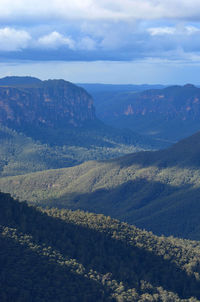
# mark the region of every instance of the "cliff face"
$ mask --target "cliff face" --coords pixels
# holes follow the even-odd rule
[[[95,119],[95,112],[91,96],[83,89],[71,83],[61,80],[49,80],[47,81],[37,81],[34,83],[24,84],[23,82],[16,85],[14,83],[6,85],[6,81],[4,81],[3,86],[0,82],[0,122],[7,126],[18,126],[20,127],[26,124],[37,126],[42,125],[55,128],[71,126],[78,127],[82,126],[86,122],[91,121]]]
[[[165,117],[166,120],[170,119],[174,119],[178,118],[183,120],[190,119],[199,119],[200,111],[200,89],[188,84],[182,87],[177,86],[171,87],[161,90],[155,91],[157,90],[147,91],[142,93],[134,100],[132,104],[128,104],[127,108],[123,109],[123,114],[128,115],[143,115],[141,116],[156,114]]]
[[[98,113],[99,117],[104,118],[125,116],[142,117],[142,116],[159,118],[160,117],[166,120],[174,119],[187,120],[199,120],[200,112],[200,89],[190,84],[188,84],[182,87],[180,86],[174,86],[163,89],[149,90],[139,93],[127,93],[121,94],[115,101],[115,105],[112,101],[112,108],[104,108],[104,111]]]

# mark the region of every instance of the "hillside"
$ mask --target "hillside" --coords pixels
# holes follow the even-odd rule
[[[147,91],[148,86],[142,89],[146,91],[139,91],[140,86],[128,90],[116,91],[112,92],[112,86],[109,91],[100,91],[90,88],[90,92],[93,97],[96,108],[96,114],[101,120],[115,127],[131,129],[141,134],[144,134],[162,140],[167,140],[174,142],[193,134],[200,130],[200,122],[199,118],[200,108],[200,89],[190,84],[182,86],[174,86],[163,88],[155,87],[156,89],[150,87]]]
[[[102,129],[87,131],[79,129],[78,133],[74,128],[64,132],[69,138],[65,145],[54,145],[45,143],[27,136],[21,132],[13,130],[7,127],[0,125],[0,176],[18,175],[32,172],[73,166],[89,160],[101,160],[110,158],[137,151],[142,149],[146,149],[148,145],[142,143],[141,139],[134,135],[134,144],[131,144],[133,137],[126,135],[124,137],[123,132],[114,132],[112,137],[110,132],[110,137],[105,133],[106,127]]]
[[[158,237],[150,233],[140,230],[135,227],[104,216],[75,211],[53,209],[43,211],[14,200],[8,195],[0,193],[0,241],[1,245],[0,262],[1,266],[0,277],[0,298],[2,302],[49,301],[70,301],[110,301],[114,302],[125,301],[141,302],[150,301],[169,301],[198,302],[200,298],[199,288],[200,284],[199,270],[200,247],[199,242],[189,241],[173,238]]]
[[[1,150],[0,155],[1,171],[1,175],[12,175],[23,174],[47,169],[67,167],[76,165],[88,160],[106,159],[141,150],[160,148],[161,144],[148,138],[126,130],[118,130],[104,124],[96,118],[95,111],[92,98],[85,90],[71,83],[61,80],[54,80],[42,81],[38,79],[29,77],[7,77],[0,80],[0,144]]]
[[[150,84],[126,84],[112,84],[92,83],[77,83],[77,85],[83,88],[91,94],[102,93],[115,93],[139,91],[143,91],[153,89],[161,89],[166,87],[165,85],[155,84],[156,85]],[[0,83],[1,85],[1,81]]]
[[[200,162],[199,158],[200,148],[200,133],[198,133],[180,142],[167,149],[153,152],[141,152],[125,156],[120,158],[107,161],[91,161],[75,167],[65,169],[45,171],[21,176],[2,178],[0,180],[0,189],[18,197],[22,200],[27,200],[36,204],[61,207],[73,209],[83,209],[91,212],[102,213],[119,219],[154,232],[157,234],[172,235],[185,238],[200,240],[200,223],[199,216],[200,206],[199,202],[200,184]]]

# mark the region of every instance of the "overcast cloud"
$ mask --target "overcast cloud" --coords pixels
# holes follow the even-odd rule
[[[200,0],[194,0],[72,0],[33,0],[29,1],[21,0],[0,0],[0,63],[7,60],[58,61],[111,61],[135,62],[143,60],[147,63],[150,59],[176,62],[192,63],[200,61]]]
[[[0,15],[3,20],[21,20],[22,15],[26,19],[30,20],[30,16],[33,20],[44,19],[62,19],[66,20],[71,19],[83,19],[126,20],[130,18],[137,19],[161,19],[170,18],[175,19],[179,18],[188,21],[194,20],[198,21],[200,17],[200,4],[199,0],[123,0],[75,0],[71,1],[65,0],[33,0],[29,1],[21,0],[1,0],[0,8],[1,6]]]

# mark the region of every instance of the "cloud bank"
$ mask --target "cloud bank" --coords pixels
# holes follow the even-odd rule
[[[96,19],[113,20],[140,19],[150,20],[151,19],[183,19],[188,21],[195,20],[199,20],[200,16],[200,4],[199,0],[119,0],[75,0],[71,1],[67,0],[33,0],[28,2],[24,0],[1,0],[0,7],[0,18],[6,20],[21,20],[21,16],[30,20],[30,18],[36,19],[40,18],[47,19],[83,19],[98,20]]]
[[[27,48],[29,43],[31,39],[31,37],[28,32],[27,32],[23,30],[16,30],[13,28],[6,27],[0,29],[0,51],[19,51],[25,48]]]
[[[28,2],[24,0],[0,0],[0,59],[41,60],[86,61],[108,60],[113,61],[129,61],[153,58],[167,60],[199,61],[200,55],[200,0],[194,0],[81,0],[33,0]]]

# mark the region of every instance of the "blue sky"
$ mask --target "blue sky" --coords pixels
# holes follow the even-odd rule
[[[24,0],[0,0],[0,76],[15,75],[30,75],[39,77],[43,79],[52,78],[62,78],[75,82],[127,83],[146,83],[181,84],[191,82],[195,84],[200,84],[199,76],[200,70],[200,0],[194,0],[75,0],[71,1],[65,0],[33,0],[29,2]]]

